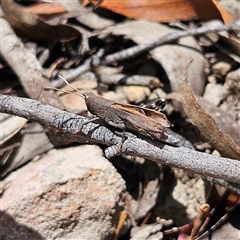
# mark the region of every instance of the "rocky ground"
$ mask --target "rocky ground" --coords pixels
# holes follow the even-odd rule
[[[180,146],[173,146],[144,135],[142,129],[127,129],[126,135],[122,136],[122,130],[111,130],[114,134],[101,137],[101,131],[96,130],[107,123],[90,123],[87,141],[83,134],[88,125],[79,130],[83,140],[64,142],[55,136],[64,129],[60,126],[53,129],[47,111],[42,113],[41,122],[37,116],[37,109],[31,105],[18,112],[18,104],[9,104],[1,99],[1,150],[0,169],[1,185],[0,208],[0,239],[125,239],[193,239],[202,234],[202,239],[208,239],[207,235],[210,228],[217,228],[212,230],[213,239],[235,239],[239,234],[239,181],[236,176],[240,170],[239,162],[240,158],[240,67],[240,54],[239,31],[223,31],[215,30],[223,25],[223,19],[195,20],[162,23],[145,20],[125,18],[119,15],[99,10],[89,12],[89,8],[82,7],[78,1],[61,2],[61,6],[71,14],[70,23],[75,25],[74,29],[63,21],[61,27],[65,32],[47,27],[48,35],[36,35],[28,29],[25,37],[18,38],[10,27],[14,19],[1,17],[2,24],[1,67],[1,94],[39,100],[47,105],[51,105],[85,117],[89,117],[85,101],[68,86],[63,86],[63,81],[56,75],[60,74],[82,93],[90,91],[122,104],[132,104],[140,106],[155,102],[158,98],[165,98],[167,105],[162,111],[173,125],[168,134],[180,140]],[[177,35],[200,27],[216,29],[204,34],[198,33],[177,38],[174,42],[169,40],[134,55],[134,46],[141,46],[173,32]],[[122,146],[122,154],[106,159],[106,147],[118,137]],[[234,20],[238,20],[239,0],[219,1],[223,7],[229,11]],[[223,161],[223,175],[211,162],[211,157],[217,161]],[[15,6],[16,15],[31,16],[22,10]],[[182,161],[190,159],[190,163],[185,165],[175,162],[174,157]],[[49,86],[61,88],[62,92],[49,91]],[[7,6],[2,5],[5,16],[10,16]],[[51,31],[62,40],[51,39]],[[122,58],[121,51],[128,48],[129,52]],[[205,161],[208,155],[210,160],[204,166],[198,165]],[[17,117],[10,114],[9,105],[16,113]],[[183,84],[184,75],[187,71],[187,85]],[[21,26],[16,32],[24,33],[25,28]],[[185,156],[181,149],[190,149]],[[80,16],[75,13],[76,8],[81,12]],[[139,142],[135,142],[135,138],[140,138]],[[196,218],[195,225],[191,222]],[[138,122],[144,121],[140,117]]]

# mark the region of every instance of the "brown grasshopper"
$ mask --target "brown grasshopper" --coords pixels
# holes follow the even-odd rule
[[[126,129],[134,131],[150,137],[170,144],[175,145],[179,143],[179,139],[167,133],[165,127],[170,127],[174,125],[169,122],[165,115],[163,113],[150,109],[138,106],[127,104],[118,103],[114,101],[106,99],[102,97],[98,96],[91,92],[87,92],[82,94],[78,89],[74,87],[66,81],[63,77],[59,76],[66,84],[76,91],[85,101],[88,110],[91,114],[96,116],[102,119],[110,125],[114,127],[119,128],[125,131]]]

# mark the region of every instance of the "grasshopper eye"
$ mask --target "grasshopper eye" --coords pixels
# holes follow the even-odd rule
[[[166,105],[166,100],[163,98],[161,98],[156,101],[150,104],[148,104],[141,107],[151,109],[157,111],[162,111]]]
[[[159,99],[155,102],[155,108],[154,109],[158,111],[159,111],[163,110],[166,105],[166,100],[163,98]]]

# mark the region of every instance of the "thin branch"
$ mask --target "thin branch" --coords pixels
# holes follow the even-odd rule
[[[205,26],[194,29],[183,31],[172,32],[156,40],[151,41],[151,42],[135,46],[128,49],[123,50],[113,54],[110,54],[105,57],[101,59],[100,65],[105,65],[128,58],[133,57],[161,45],[175,41],[187,36],[193,36],[205,34],[211,32],[227,31],[232,30],[240,30],[240,21],[237,21],[233,23],[228,25],[209,26]]]
[[[87,71],[91,70],[91,68],[95,68],[101,66],[107,65],[121,60],[132,58],[142,53],[150,50],[156,47],[164,44],[173,42],[187,36],[193,36],[205,34],[211,32],[215,32],[235,30],[238,31],[240,30],[240,21],[237,21],[231,24],[225,25],[224,24],[216,26],[205,26],[194,29],[183,31],[172,32],[151,42],[138,45],[117,52],[98,59],[98,56],[93,56],[88,59],[80,66],[70,73],[72,75],[64,76],[69,82],[78,76],[81,75]]]
[[[7,113],[23,117],[49,127],[52,127],[59,130],[59,136],[62,140],[72,142],[79,142],[100,143],[111,147],[106,149],[105,154],[111,156],[112,147],[118,146],[122,139],[122,134],[121,130],[109,126],[107,123],[100,119],[90,122],[86,118],[43,104],[39,101],[23,98],[8,96],[0,94],[0,112]],[[240,180],[239,176],[240,172],[240,161],[232,159],[219,157],[199,152],[182,147],[176,147],[167,145],[162,142],[150,139],[137,133],[126,132],[124,141],[121,149],[123,154],[142,157],[153,161],[171,166],[180,168],[200,174],[206,177],[211,177],[235,183],[237,183],[234,191],[239,193],[240,185]]]

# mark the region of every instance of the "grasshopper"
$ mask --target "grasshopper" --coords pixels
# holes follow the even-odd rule
[[[112,126],[123,130],[124,131],[127,129],[140,133],[144,135],[170,144],[175,145],[179,143],[179,139],[167,133],[165,127],[170,127],[174,125],[169,122],[165,115],[163,113],[150,109],[143,107],[127,104],[118,103],[114,101],[106,99],[102,97],[98,96],[91,92],[82,93],[76,88],[67,82],[64,78],[59,75],[59,76],[64,82],[78,93],[85,101],[88,110],[91,114],[100,118]]]

